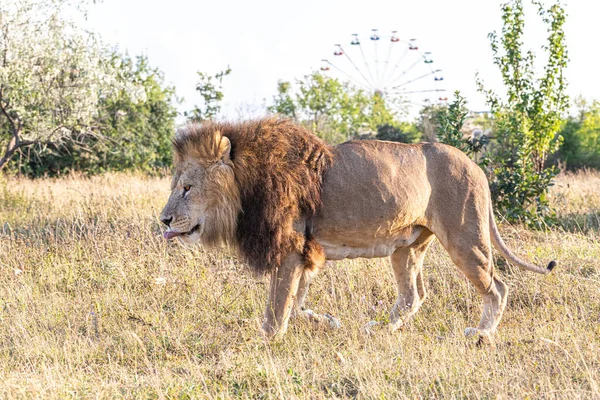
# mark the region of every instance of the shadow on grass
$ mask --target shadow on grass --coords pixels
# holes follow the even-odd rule
[[[583,213],[571,213],[558,216],[558,225],[567,232],[574,233],[580,233],[587,234],[595,232],[596,233],[600,232],[600,210]]]

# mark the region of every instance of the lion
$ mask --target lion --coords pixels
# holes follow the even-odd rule
[[[425,253],[436,238],[483,298],[483,312],[477,328],[467,328],[464,333],[486,339],[495,333],[507,303],[508,288],[493,271],[492,244],[510,263],[544,275],[557,266],[554,260],[545,268],[528,263],[515,256],[504,243],[495,224],[488,182],[484,172],[459,149],[439,143],[406,144],[373,140],[351,141],[332,147],[304,128],[288,120],[273,117],[238,123],[217,122],[192,123],[180,129],[174,138],[174,174],[171,185],[171,194],[159,218],[168,228],[163,235],[167,239],[177,238],[185,244],[201,243],[206,246],[225,244],[233,246],[255,274],[270,275],[270,288],[262,331],[269,338],[285,334],[291,316],[303,316],[338,327],[340,322],[329,314],[320,315],[303,308],[310,282],[327,260],[390,257],[399,295],[390,313],[390,330],[395,331],[408,322],[422,305],[427,295],[422,272]]]

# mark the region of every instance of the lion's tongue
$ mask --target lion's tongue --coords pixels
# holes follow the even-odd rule
[[[183,234],[181,232],[177,232],[168,230],[164,232],[163,237],[168,240],[181,235]]]

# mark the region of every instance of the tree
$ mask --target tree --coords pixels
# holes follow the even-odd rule
[[[338,142],[346,140],[351,135],[357,133],[363,121],[363,111],[367,106],[367,100],[362,91],[354,91],[351,86],[316,72],[297,81],[298,91],[296,98],[296,107],[297,117],[301,118],[303,122],[307,122],[311,130],[330,142]]]
[[[19,166],[20,172],[31,176],[54,175],[70,170],[78,170],[90,173],[103,171],[132,169],[153,170],[170,165],[171,155],[171,138],[174,130],[177,113],[174,103],[177,101],[173,87],[165,86],[163,74],[157,69],[150,66],[146,56],[131,57],[114,52],[112,59],[113,67],[119,71],[118,80],[141,86],[144,92],[144,102],[132,97],[128,91],[122,90],[113,96],[100,99],[95,124],[102,133],[101,137],[87,135],[81,136],[75,140],[70,140],[60,146],[52,144],[43,147],[31,146],[32,152],[24,152],[17,154],[15,161]]]
[[[103,147],[99,158],[104,169],[125,169],[129,168],[152,169],[165,167],[171,165],[171,141],[175,127],[175,120],[177,116],[175,88],[165,85],[163,73],[150,65],[146,56],[138,56],[133,59],[128,56],[115,55],[115,62],[119,65],[120,79],[137,85],[144,90],[144,101],[140,101],[130,95],[129,91],[123,90],[116,96],[101,100],[101,110],[100,123],[104,128],[103,135],[119,145],[109,148]]]
[[[189,120],[200,122],[206,120],[211,120],[218,116],[221,110],[221,103],[224,97],[223,88],[223,78],[231,74],[231,68],[227,67],[228,68],[217,73],[213,76],[203,72],[199,71],[197,73],[199,80],[196,86],[196,90],[200,93],[204,103],[202,107],[195,106],[193,110],[184,114]]]
[[[523,52],[524,14],[522,0],[512,0],[502,6],[503,29],[500,37],[495,31],[489,35],[495,64],[499,67],[506,90],[506,100],[502,99],[493,91],[485,89],[483,83],[478,79],[479,88],[485,94],[494,116],[494,133],[497,143],[497,152],[492,156],[491,165],[493,172],[491,185],[492,195],[498,208],[510,221],[521,221],[531,226],[541,227],[553,220],[554,212],[550,209],[547,197],[547,191],[558,171],[553,167],[546,167],[545,163],[548,156],[559,148],[561,138],[558,133],[564,113],[568,106],[568,99],[565,93],[566,83],[563,72],[568,60],[563,27],[566,15],[559,2],[547,9],[537,2],[533,2],[538,8],[538,14],[547,26],[548,36],[544,49],[549,56],[541,77],[535,78],[535,57],[532,51]]]
[[[0,144],[4,150],[0,159],[0,169],[4,168],[16,152],[33,145],[41,147],[50,145],[59,146],[67,142],[76,142],[83,137],[94,136],[101,139],[101,134],[95,125],[98,115],[98,103],[100,99],[107,99],[122,91],[127,91],[134,99],[145,95],[137,85],[117,79],[118,73],[110,62],[110,52],[91,34],[82,31],[63,15],[70,4],[65,1],[41,0],[16,0],[0,4],[0,125]]]

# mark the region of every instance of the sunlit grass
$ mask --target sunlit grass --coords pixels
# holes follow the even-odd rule
[[[356,260],[331,264],[317,278],[308,296],[308,307],[340,317],[342,329],[331,331],[295,320],[283,340],[267,344],[257,335],[266,298],[267,281],[253,279],[230,251],[208,253],[163,241],[157,216],[168,195],[169,179],[119,174],[90,178],[74,177],[57,180],[0,180],[0,398],[231,398],[320,398],[343,397],[376,398],[502,397],[507,398],[600,398],[600,239],[599,234],[600,174],[591,172],[560,176],[551,196],[561,215],[560,226],[548,232],[532,232],[518,227],[500,226],[506,241],[516,253],[541,264],[556,258],[560,266],[547,277],[519,271],[498,259],[500,273],[512,291],[495,347],[476,348],[462,336],[463,329],[478,322],[482,301],[437,243],[426,258],[426,277],[430,295],[415,320],[398,335],[382,329],[371,337],[363,333],[364,324],[372,320],[385,321],[396,296],[388,260]]]

